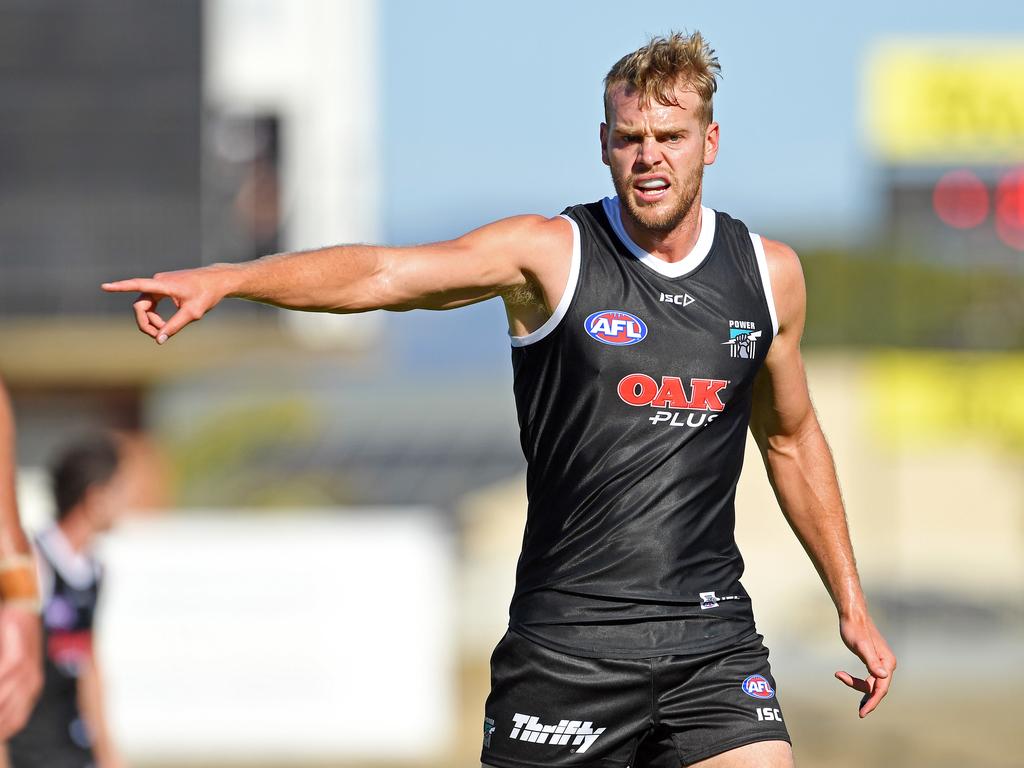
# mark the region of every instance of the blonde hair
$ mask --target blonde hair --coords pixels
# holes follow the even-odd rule
[[[654,37],[643,47],[623,57],[613,66],[604,79],[604,99],[606,120],[610,117],[611,91],[621,85],[638,94],[641,104],[646,107],[653,101],[666,106],[678,106],[675,88],[681,85],[696,92],[702,101],[700,117],[703,127],[709,125],[713,118],[712,98],[717,89],[717,79],[720,75],[721,67],[714,51],[698,31],[688,35],[674,31],[666,37]]]

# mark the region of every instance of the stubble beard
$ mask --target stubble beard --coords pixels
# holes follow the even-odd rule
[[[650,205],[642,205],[637,203],[633,196],[633,174],[618,180],[612,172],[613,185],[621,203],[625,206],[627,213],[643,228],[658,234],[665,234],[671,232],[682,223],[691,210],[701,190],[704,167],[702,163],[695,166],[681,182],[671,180],[670,192],[678,190],[674,204],[665,205],[663,201]]]

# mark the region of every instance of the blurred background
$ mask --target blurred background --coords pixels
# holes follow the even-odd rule
[[[761,631],[766,635],[799,766],[1022,766],[1018,692],[1024,677],[1024,12],[1013,0],[959,4],[860,2],[823,10],[800,3],[626,6],[602,0],[492,4],[434,0],[1,0],[0,16],[0,372],[12,391],[17,415],[20,500],[27,527],[38,531],[52,514],[44,467],[69,437],[101,425],[136,432],[146,439],[133,515],[102,546],[108,576],[97,632],[114,735],[131,767],[477,766],[489,652],[503,633],[525,515],[524,466],[518,443],[504,315],[497,300],[454,312],[320,317],[232,301],[161,349],[135,331],[128,297],[100,293],[101,281],[338,242],[413,243],[448,238],[496,218],[526,212],[549,213],[612,193],[598,144],[603,74],[619,56],[670,29],[701,30],[718,51],[724,72],[714,112],[722,127],[721,155],[705,177],[705,202],[798,249],[808,279],[809,315],[805,346],[811,388],[839,468],[864,583],[876,615],[902,662],[893,693],[866,722],[832,672],[856,664],[839,640],[833,609],[813,569],[781,518],[753,447],[740,487],[738,531]]]

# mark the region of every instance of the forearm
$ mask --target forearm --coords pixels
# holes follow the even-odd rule
[[[214,265],[208,268],[217,288],[217,300],[229,297],[247,299],[290,309],[343,313],[361,312],[381,309],[400,311],[418,308],[449,309],[494,297],[510,285],[521,282],[521,275],[502,261],[473,258],[471,242],[447,241],[407,248],[357,245],[335,246],[316,250],[272,255],[247,263]]]
[[[841,617],[851,617],[866,613],[865,602],[855,561],[844,508],[831,453],[813,411],[800,429],[789,435],[777,435],[764,439],[762,448],[769,477],[784,515],[818,572]]]
[[[217,264],[206,268],[218,300],[224,298],[240,298],[292,309],[345,313],[364,311],[386,307],[389,298],[383,289],[386,285],[382,267],[382,252],[387,249],[368,246],[353,245],[328,247],[316,250],[278,254],[239,264]]]

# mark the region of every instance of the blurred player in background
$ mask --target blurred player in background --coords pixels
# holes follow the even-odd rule
[[[0,379],[0,602],[0,717],[0,741],[6,738],[25,725],[42,685],[40,607],[38,583],[31,550],[21,527],[16,498],[16,464],[13,414],[4,384]]]
[[[734,537],[734,498],[750,427],[783,511],[814,564],[837,608],[841,638],[868,668],[864,679],[837,671],[838,680],[863,694],[859,715],[872,713],[889,686],[896,659],[869,614],[857,571],[831,454],[811,404],[800,349],[807,302],[800,262],[790,247],[749,232],[743,222],[701,205],[703,170],[717,158],[720,130],[711,113],[720,65],[698,33],[659,38],[618,61],[605,78],[605,121],[600,129],[602,161],[610,167],[616,197],[569,207],[559,217],[519,216],[490,224],[453,241],[406,248],[347,246],[278,255],[243,264],[224,264],[107,284],[106,290],[142,292],[134,305],[138,327],[161,344],[229,296],[296,309],[339,312],[455,308],[501,295],[508,319],[522,447],[526,456],[529,508],[509,627],[491,659],[492,689],[486,706],[482,763],[503,768],[573,765],[744,768],[788,768],[793,758],[765,648],[740,578],[744,567]],[[437,119],[458,88],[440,84]],[[178,307],[167,320],[156,309],[165,297]],[[532,131],[547,118],[524,105]],[[488,167],[486,157],[473,159],[475,169]]]
[[[112,435],[100,434],[77,441],[62,451],[51,469],[57,521],[35,538],[44,599],[43,614],[45,659],[45,678],[43,692],[26,726],[8,741],[8,756],[12,768],[118,768],[122,764],[112,743],[105,721],[102,685],[93,647],[93,626],[102,572],[91,552],[98,535],[110,529],[126,507],[126,486],[121,441]]]

